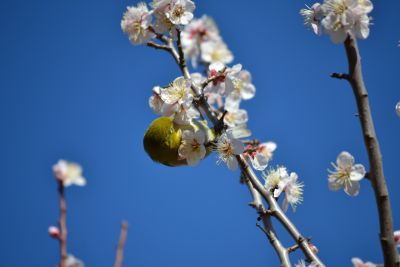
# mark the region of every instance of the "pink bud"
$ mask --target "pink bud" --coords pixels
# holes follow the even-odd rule
[[[394,238],[396,245],[400,247],[400,230],[398,230],[394,232]]]
[[[58,239],[60,238],[60,229],[59,231],[58,227],[54,226],[50,226],[48,229],[48,231],[49,235],[53,238]]]
[[[309,246],[313,253],[316,253],[314,254],[318,253],[318,248],[314,245],[311,243],[309,243]]]

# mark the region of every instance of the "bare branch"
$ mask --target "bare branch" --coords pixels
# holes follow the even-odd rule
[[[58,239],[59,240],[60,248],[60,256],[59,267],[66,267],[65,262],[68,256],[67,247],[67,227],[66,223],[67,207],[65,197],[65,188],[62,181],[60,179],[58,182],[59,202],[60,214],[59,219],[60,235]]]
[[[255,208],[258,213],[259,213],[264,225],[264,228],[257,223],[256,226],[260,228],[266,235],[268,239],[278,256],[280,260],[280,267],[291,267],[291,265],[288,253],[285,247],[281,243],[277,236],[272,224],[271,218],[270,214],[267,213],[265,209],[260,195],[246,176],[245,182],[251,194],[253,199],[250,205]],[[244,175],[246,174],[241,174]]]
[[[330,75],[332,78],[341,79],[349,80],[349,78],[350,78],[348,74],[342,73],[333,73]]]
[[[376,202],[378,210],[380,226],[380,238],[383,256],[384,256],[384,266],[400,266],[400,260],[397,252],[393,234],[393,225],[392,214],[389,195],[384,175],[382,157],[377,136],[376,137],[375,129],[369,104],[368,95],[364,82],[361,66],[361,59],[356,40],[352,35],[349,34],[344,44],[348,61],[349,73],[346,77],[352,87],[357,103],[359,118],[361,124],[363,137],[369,160],[370,170],[369,176],[375,195]]]
[[[267,202],[271,211],[273,216],[282,224],[292,237],[299,245],[303,252],[309,262],[314,262],[320,267],[324,267],[324,265],[311,249],[308,244],[307,240],[303,237],[295,226],[280,208],[274,197],[268,192],[260,182],[255,174],[242,155],[236,156],[242,172],[244,173],[249,180],[253,186],[261,195]]]
[[[115,260],[114,267],[121,267],[123,262],[124,253],[124,249],[127,237],[128,227],[128,222],[126,221],[122,221],[121,224],[121,228],[120,235],[117,247],[116,256]]]
[[[156,49],[159,49],[164,50],[170,53],[172,52],[170,47],[166,45],[163,45],[152,42],[149,42],[148,41],[147,46],[152,47]]]
[[[297,250],[298,248],[299,250],[299,246],[300,245],[296,244],[292,246],[288,248],[287,249],[288,253],[291,253]],[[311,237],[307,237],[307,242],[309,243],[311,239]]]

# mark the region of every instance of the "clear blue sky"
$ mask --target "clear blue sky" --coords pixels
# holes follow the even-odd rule
[[[4,0],[1,7],[0,80],[0,117],[1,125],[0,154],[2,185],[0,189],[0,251],[2,266],[55,266],[58,259],[58,243],[47,236],[48,225],[55,224],[58,216],[56,185],[51,173],[51,167],[60,157],[83,164],[88,183],[85,188],[67,188],[70,252],[84,260],[87,266],[112,266],[121,219],[127,219],[131,224],[126,251],[125,266],[232,266],[277,266],[276,256],[264,236],[255,226],[256,213],[246,205],[250,201],[247,189],[239,183],[239,172],[231,172],[224,166],[216,166],[214,154],[195,168],[169,168],[153,163],[144,152],[142,142],[144,131],[155,116],[148,106],[148,98],[154,85],[164,85],[180,75],[170,56],[143,46],[133,47],[120,30],[120,19],[127,5],[133,5],[136,1],[45,1]],[[329,73],[347,71],[343,46],[332,44],[327,36],[319,38],[303,27],[298,11],[303,5],[303,1],[221,1],[197,0],[196,16],[208,14],[214,17],[226,42],[235,55],[235,61],[252,72],[257,91],[256,97],[244,104],[250,115],[249,126],[257,139],[276,141],[278,145],[273,164],[282,164],[297,172],[305,184],[304,204],[294,213],[289,210],[289,215],[305,236],[311,235],[320,252],[319,256],[330,266],[350,266],[350,257],[356,256],[376,262],[382,262],[378,238],[378,222],[373,193],[367,180],[362,182],[360,196],[352,199],[342,192],[335,193],[328,191],[326,170],[342,149],[351,152],[358,162],[368,165],[351,88],[344,82],[331,79]],[[369,40],[359,42],[362,55],[366,84],[369,90],[374,118],[384,158],[384,166],[390,192],[396,230],[400,228],[400,201],[399,152],[400,120],[393,110],[400,97],[399,83],[400,48],[396,47],[400,36],[398,13],[400,6],[399,0],[375,1],[374,20]],[[281,238],[287,247],[294,244],[284,233]]]

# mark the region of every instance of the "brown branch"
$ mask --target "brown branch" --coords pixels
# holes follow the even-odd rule
[[[309,262],[314,262],[320,267],[324,267],[324,265],[317,256],[310,248],[307,241],[301,234],[295,226],[280,208],[277,202],[271,193],[267,191],[264,187],[260,182],[254,172],[243,157],[244,156],[236,156],[242,172],[244,173],[254,187],[268,203],[270,212],[285,228],[296,242],[297,242]]]
[[[207,88],[207,85],[211,83],[225,75],[226,67],[225,67],[214,76],[210,77],[201,84],[201,89],[203,90],[206,86]]]
[[[363,137],[369,160],[370,170],[370,179],[375,195],[376,202],[378,210],[380,227],[380,238],[382,251],[384,259],[384,266],[400,266],[400,260],[397,252],[393,234],[393,226],[391,206],[387,187],[384,175],[382,157],[377,136],[376,137],[375,129],[369,104],[368,95],[364,82],[361,65],[361,59],[356,40],[353,36],[349,35],[344,44],[348,62],[349,72],[346,76],[353,90],[357,103],[359,118],[361,124]]]
[[[164,50],[170,53],[171,53],[171,50],[169,46],[165,45],[158,44],[153,42],[149,42],[148,41],[147,46],[157,49]]]
[[[299,246],[300,245],[296,244],[288,248],[287,249],[288,253],[291,253],[297,250],[298,248],[299,250]],[[311,239],[310,237],[307,237],[307,242],[309,243]]]
[[[261,196],[253,186],[247,177],[244,179],[247,186],[252,196],[253,200],[250,204],[250,206],[254,207],[259,214],[260,214],[260,218],[263,222],[264,228],[257,224],[255,225],[258,227],[265,233],[270,243],[271,244],[280,260],[280,267],[291,267],[291,265],[288,253],[286,249],[281,243],[273,227],[271,219],[271,215],[267,213],[262,202]],[[242,175],[246,175],[243,172]]]
[[[60,256],[59,267],[66,267],[65,262],[68,256],[67,247],[67,227],[66,223],[67,207],[65,197],[65,188],[62,181],[60,179],[58,182],[59,202],[60,212],[59,221],[60,235],[58,239],[59,240],[60,248]]]
[[[122,221],[121,226],[120,236],[119,239],[116,252],[116,256],[115,260],[114,267],[121,267],[123,262],[124,254],[124,249],[127,237],[128,227],[128,222],[126,221]]]

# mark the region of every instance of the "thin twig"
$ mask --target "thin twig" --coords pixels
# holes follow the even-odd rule
[[[350,33],[344,43],[348,62],[349,72],[346,76],[353,90],[357,103],[359,118],[361,124],[363,137],[369,160],[370,170],[370,179],[375,195],[376,202],[378,210],[380,226],[380,238],[382,251],[384,259],[384,266],[392,267],[393,266],[400,266],[400,259],[397,253],[396,247],[393,235],[393,224],[392,213],[388,191],[384,175],[382,157],[373,121],[369,104],[368,95],[364,82],[361,65],[361,59],[356,40]]]
[[[277,202],[271,193],[267,191],[264,187],[260,182],[254,172],[248,164],[246,160],[241,156],[236,156],[242,172],[243,172],[252,184],[255,189],[260,193],[262,197],[266,200],[273,215],[282,224],[292,237],[299,245],[303,252],[309,262],[314,262],[320,267],[324,267],[324,265],[317,256],[310,248],[307,241],[301,234],[295,226],[280,208]]]
[[[299,250],[299,246],[300,245],[296,244],[288,248],[287,249],[288,253],[291,253],[297,250],[298,248]],[[311,239],[310,237],[307,237],[307,242],[309,243]]]
[[[243,178],[252,196],[253,200],[250,205],[255,208],[258,213],[260,214],[260,218],[263,222],[264,228],[257,223],[256,226],[260,228],[264,232],[279,258],[281,267],[291,267],[291,265],[289,257],[288,252],[279,240],[277,235],[273,227],[271,219],[271,215],[267,213],[265,209],[260,195],[254,187],[247,177]]]
[[[67,211],[67,207],[65,197],[65,188],[62,181],[58,181],[59,202],[60,214],[59,219],[60,235],[58,239],[59,240],[60,248],[60,256],[59,267],[66,267],[65,262],[68,256],[67,247],[67,228],[66,221]]]
[[[121,267],[123,262],[124,254],[124,249],[127,237],[128,227],[128,222],[126,221],[122,221],[121,226],[120,236],[119,239],[116,252],[116,256],[115,260],[114,267]]]

